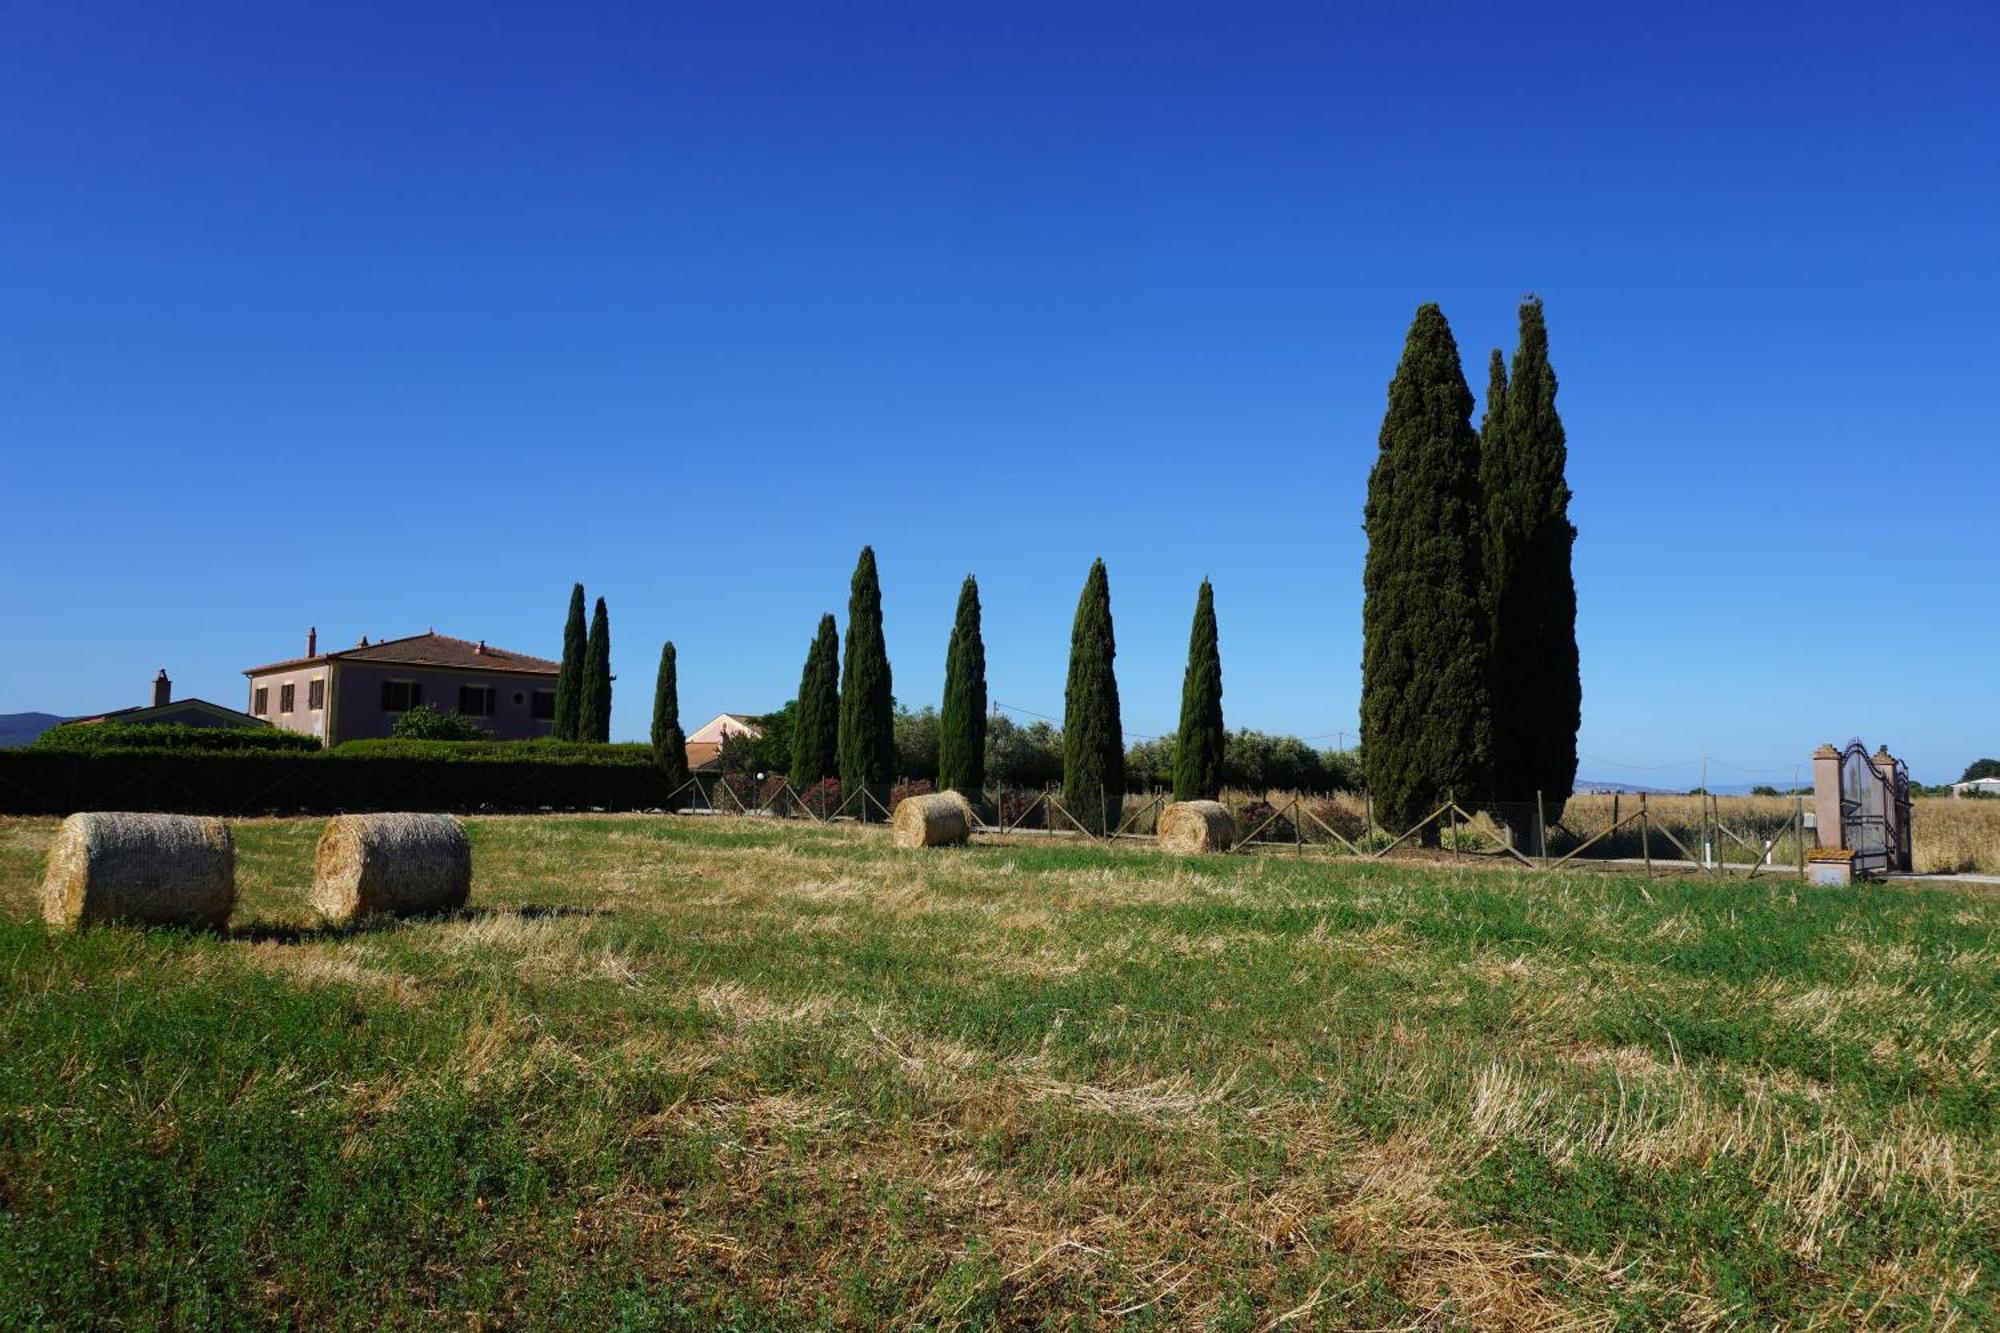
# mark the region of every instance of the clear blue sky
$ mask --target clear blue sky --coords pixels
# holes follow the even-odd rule
[[[1583,775],[1684,786],[1701,754],[1781,778],[1821,740],[1888,741],[1933,782],[2000,748],[1996,706],[2000,353],[2000,23],[1992,6],[1418,7],[1157,8],[632,6],[631,7],[10,5],[0,24],[0,710],[90,711],[137,702],[161,665],[186,692],[241,706],[243,666],[299,652],[309,623],[331,644],[436,629],[553,656],[571,581],[610,600],[621,738],[644,733],[659,641],[678,641],[686,722],[788,699],[819,612],[841,614],[857,548],[877,547],[898,697],[935,702],[958,579],[980,576],[994,697],[1060,713],[1070,618],[1091,557],[1109,562],[1128,730],[1172,728],[1196,583],[1216,580],[1229,722],[1328,738],[1356,726],[1363,495],[1388,381],[1414,307],[1435,299],[1454,323],[1475,392],[1526,290],[1545,297],[1570,442],[1584,681]]]

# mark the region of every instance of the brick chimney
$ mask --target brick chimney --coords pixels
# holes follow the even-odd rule
[[[316,627],[309,627],[306,650],[306,656],[310,658],[317,655],[316,646],[317,640]]]
[[[153,683],[152,707],[162,707],[171,702],[172,692],[172,683],[163,667]]]

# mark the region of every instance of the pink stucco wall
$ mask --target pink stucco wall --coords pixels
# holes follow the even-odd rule
[[[500,739],[529,739],[549,735],[552,721],[531,716],[536,690],[554,691],[555,676],[420,667],[393,663],[324,661],[253,676],[246,708],[254,712],[255,692],[261,688],[269,690],[267,711],[261,715],[278,727],[314,735],[330,745],[354,739],[388,737],[397,715],[382,709],[384,681],[415,681],[422,686],[422,701],[444,711],[457,711],[461,685],[484,685],[494,690],[494,715],[475,719]],[[309,682],[315,678],[330,678],[326,709],[311,711]],[[281,686],[289,682],[297,687],[294,713],[280,713]]]

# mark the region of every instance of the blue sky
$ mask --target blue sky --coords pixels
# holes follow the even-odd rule
[[[857,548],[877,548],[898,697],[935,702],[958,579],[980,576],[994,697],[1059,714],[1070,618],[1091,557],[1108,560],[1128,730],[1172,728],[1196,584],[1216,581],[1229,722],[1328,738],[1354,729],[1359,684],[1361,507],[1387,383],[1414,307],[1435,299],[1453,322],[1475,392],[1526,291],[1545,298],[1571,449],[1587,776],[1687,785],[1701,756],[1781,779],[1822,740],[1888,741],[1932,782],[1999,748],[1995,391],[2000,385],[2000,22],[1991,6],[1504,7],[724,7],[98,6],[11,6],[0,19],[0,710],[88,711],[137,702],[161,665],[185,692],[240,704],[243,667],[323,643],[437,630],[553,655],[571,581],[610,600],[619,737],[644,733],[659,641],[679,644],[685,721],[788,699],[820,611],[841,613]]]

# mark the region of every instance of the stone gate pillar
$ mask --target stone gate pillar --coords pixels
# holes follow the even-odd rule
[[[1892,852],[1890,870],[1907,873],[1913,868],[1908,821],[1909,810],[1899,798],[1898,773],[1901,766],[1883,744],[1869,760],[1883,787],[1885,827]]]
[[[1832,744],[1824,744],[1812,756],[1814,787],[1814,805],[1817,843],[1820,848],[1836,849],[1845,847],[1844,826],[1841,814],[1841,753]]]

